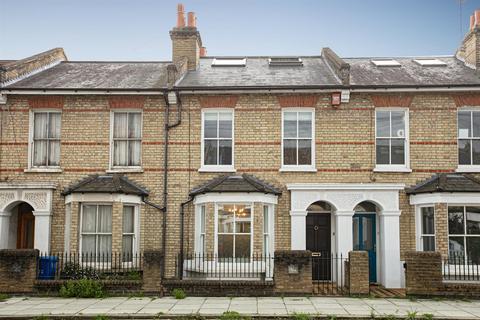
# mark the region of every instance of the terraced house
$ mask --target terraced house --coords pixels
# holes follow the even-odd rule
[[[234,56],[207,56],[192,12],[186,21],[180,4],[177,25],[170,32],[172,43],[172,62],[95,62],[69,61],[62,49],[55,49],[18,61],[1,61],[0,249],[36,248],[43,252],[63,252],[93,254],[93,263],[103,254],[122,253],[127,264],[135,254],[154,249],[163,252],[161,277],[167,280],[256,280],[277,282],[296,276],[289,290],[311,288],[312,281],[343,286],[358,264],[343,264],[358,251],[367,252],[363,272],[366,281],[390,288],[405,288],[405,262],[408,251],[438,251],[447,266],[467,276],[480,261],[480,178],[476,175],[480,170],[480,10],[471,19],[471,27],[454,56],[376,57],[342,58],[326,47],[316,56]],[[277,256],[289,256],[288,269],[281,276],[276,273]],[[306,252],[311,263],[307,273],[299,262]]]

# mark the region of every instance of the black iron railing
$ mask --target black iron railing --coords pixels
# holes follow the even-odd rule
[[[88,253],[60,252],[58,253],[40,254],[37,260],[37,279],[42,280],[71,280],[86,279],[109,280],[141,280],[142,276],[143,261],[143,257],[141,253],[130,254],[126,253],[98,253],[100,254]]]
[[[345,262],[349,260],[341,254],[339,255],[328,252],[317,252],[312,254],[312,276],[314,293],[320,295],[339,295],[348,294],[348,288],[346,288],[345,277]]]
[[[443,276],[444,280],[457,281],[480,281],[480,260],[477,259],[475,260],[470,259],[462,253],[450,253],[447,259],[443,260]]]
[[[274,257],[269,255],[254,254],[249,257],[221,257],[215,254],[201,253],[191,253],[189,254],[184,254],[183,257],[179,255],[176,260],[176,266],[179,279],[226,280],[261,280],[273,280]]]

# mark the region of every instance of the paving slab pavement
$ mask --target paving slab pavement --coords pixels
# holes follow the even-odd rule
[[[405,318],[409,312],[417,312],[417,317],[427,314],[432,314],[435,319],[466,319],[480,319],[480,300],[436,300],[420,299],[413,301],[406,299],[385,299],[334,297],[240,297],[236,298],[220,297],[190,297],[180,300],[169,297],[158,298],[152,297],[131,298],[123,297],[111,297],[103,299],[68,299],[52,297],[47,298],[37,297],[14,297],[0,302],[0,318],[16,319],[30,319],[34,317],[44,315],[53,319],[61,317],[91,318],[97,315],[107,315],[111,318],[172,318],[180,316],[196,315],[217,318],[227,311],[233,311],[252,317],[287,317],[300,313],[315,316],[335,316],[339,319],[345,318],[352,319],[369,319],[373,314],[376,318],[394,315],[400,318]]]

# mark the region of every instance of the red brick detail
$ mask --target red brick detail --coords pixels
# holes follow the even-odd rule
[[[457,143],[456,139],[455,141],[411,141],[411,144],[414,145],[456,145]]]
[[[202,144],[200,142],[176,141],[169,141],[168,145],[198,145]],[[165,144],[164,141],[144,141],[143,140],[142,145],[163,145]]]
[[[235,145],[281,145],[281,141],[237,141],[236,140]]]
[[[453,98],[457,107],[468,106],[479,106],[480,104],[480,94],[461,94],[457,95],[454,95]]]
[[[64,106],[64,97],[60,96],[36,96],[28,99],[28,103],[30,108],[49,108],[62,109]]]
[[[109,144],[109,142],[104,142],[86,141],[67,141],[65,142],[61,142],[62,145],[95,145],[108,146]]]
[[[373,95],[372,94],[371,99],[375,107],[409,107],[411,104],[412,100],[412,96],[408,95]]]
[[[26,142],[0,142],[0,145],[8,145],[6,146],[10,145],[11,146],[15,145],[24,146],[28,146],[28,143]]]
[[[229,107],[227,108],[235,107],[238,101],[239,96],[227,95],[222,95],[218,96],[205,96],[199,97],[200,106],[203,108],[216,108]]]
[[[110,96],[108,100],[109,106],[111,109],[120,108],[144,108],[145,98],[144,96]]]
[[[320,140],[316,141],[317,146],[318,145],[373,145],[374,143],[374,141],[323,141]]]
[[[285,96],[278,96],[278,101],[281,107],[314,107],[316,104],[318,100],[318,96],[314,95],[287,95]]]

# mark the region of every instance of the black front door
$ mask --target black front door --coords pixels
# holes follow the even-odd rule
[[[330,213],[315,213],[309,212],[306,218],[306,249],[312,251],[312,280],[331,280],[331,225],[330,221],[331,217]]]

